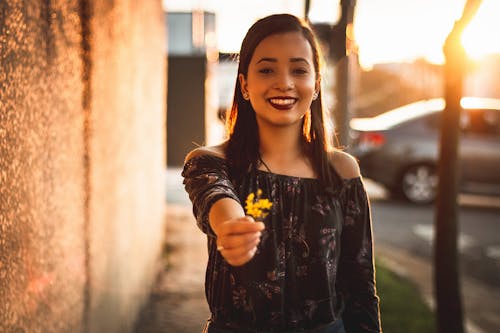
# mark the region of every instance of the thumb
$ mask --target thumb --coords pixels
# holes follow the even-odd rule
[[[256,223],[256,227],[260,228],[258,229],[260,230],[264,230],[265,228],[265,224],[261,221],[255,221],[255,219],[251,216],[246,216],[242,218],[244,219],[244,220],[249,222],[250,223]]]
[[[254,218],[251,216],[247,215],[243,217],[243,219],[249,222],[255,222]]]

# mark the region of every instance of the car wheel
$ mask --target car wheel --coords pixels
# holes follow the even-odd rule
[[[438,180],[435,166],[428,164],[418,164],[408,168],[402,173],[400,184],[402,193],[405,199],[411,202],[419,204],[427,204],[433,202],[436,196]]]

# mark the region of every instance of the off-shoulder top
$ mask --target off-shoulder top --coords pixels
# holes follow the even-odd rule
[[[370,206],[361,178],[343,179],[336,173],[335,186],[326,187],[316,178],[301,178],[252,169],[239,185],[229,179],[229,170],[225,159],[210,155],[192,157],[185,165],[182,173],[185,187],[193,204],[193,211],[200,229],[207,234],[209,256],[205,284],[206,295],[211,313],[211,321],[217,327],[228,329],[265,330],[285,331],[300,328],[308,330],[326,325],[342,318],[346,332],[380,332],[379,303],[375,287]],[[234,267],[227,263],[217,250],[216,237],[208,221],[208,214],[212,205],[221,198],[231,198],[244,204],[248,195],[259,191],[262,198],[268,199],[273,203],[269,213],[263,220],[265,226],[258,249],[253,259],[243,266]]]

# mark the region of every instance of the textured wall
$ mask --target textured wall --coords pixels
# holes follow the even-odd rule
[[[82,320],[85,276],[84,263],[84,209],[83,126],[81,73],[79,19],[77,1],[55,2],[49,7],[45,2],[32,1],[29,6],[23,1],[0,1],[0,4],[0,170],[0,332],[77,332]]]
[[[92,56],[91,83],[91,134],[90,148],[91,164],[90,179],[91,197],[90,201],[91,259],[91,310],[90,314],[91,332],[124,332],[130,328],[135,318],[129,315],[138,310],[139,303],[145,296],[144,285],[151,282],[153,261],[162,236],[161,217],[164,197],[164,184],[163,179],[165,160],[165,118],[164,114],[165,44],[163,17],[160,1],[138,1],[117,0],[113,1],[93,1],[90,46]],[[110,316],[118,317],[119,321],[109,321]]]
[[[164,36],[160,1],[115,1],[55,0],[33,1],[10,0],[0,2],[0,332],[126,332],[130,329],[138,308],[145,299],[153,278],[155,260],[161,246],[164,154]]]

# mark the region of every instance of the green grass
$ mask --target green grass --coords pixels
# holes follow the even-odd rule
[[[380,262],[377,262],[377,289],[380,299],[380,306],[382,326],[384,333],[397,333],[401,332],[410,333],[435,333],[435,318],[434,314],[423,300],[416,287],[409,281],[399,276],[392,272]]]

